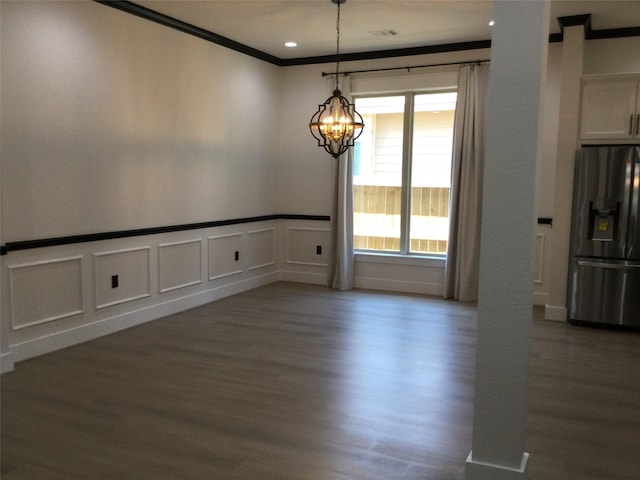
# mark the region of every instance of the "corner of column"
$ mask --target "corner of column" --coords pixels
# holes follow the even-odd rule
[[[8,373],[14,370],[14,364],[11,352],[8,352],[0,354],[0,374]]]
[[[529,454],[526,452],[523,453],[520,465],[516,468],[507,466],[487,463],[474,460],[472,452],[470,452],[466,460],[465,469],[465,480],[528,480],[528,464]]]

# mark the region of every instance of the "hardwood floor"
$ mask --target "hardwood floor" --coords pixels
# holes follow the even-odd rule
[[[341,292],[315,286],[277,283],[103,338],[18,364],[15,371],[2,376],[2,479],[174,479],[347,480],[382,479],[461,480],[471,443],[476,315],[474,306],[439,299],[359,291]],[[640,478],[640,335],[542,321],[535,311],[531,364],[528,445],[531,479],[594,480]]]
[[[640,333],[572,326],[566,323],[534,321],[529,387],[528,450],[531,454],[532,479],[560,478],[573,480],[586,479],[640,480]]]

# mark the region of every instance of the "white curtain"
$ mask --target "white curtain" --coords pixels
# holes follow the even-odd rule
[[[477,300],[479,270],[480,231],[482,208],[482,183],[485,149],[486,102],[489,71],[489,65],[464,65],[460,70],[457,105],[455,114],[449,238],[445,274],[444,297],[465,301]]]
[[[353,240],[353,177],[352,173],[353,155],[353,148],[349,148],[347,152],[338,157],[335,171],[336,181],[332,222],[334,261],[333,259],[329,280],[329,286],[341,290],[348,290],[353,288],[354,265]],[[351,89],[350,80],[347,76],[342,87],[342,94],[351,101]]]

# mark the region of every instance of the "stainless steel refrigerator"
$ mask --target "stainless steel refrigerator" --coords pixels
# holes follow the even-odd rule
[[[640,146],[584,146],[577,154],[574,187],[569,274],[567,301],[569,322],[577,323],[589,323],[640,328]]]

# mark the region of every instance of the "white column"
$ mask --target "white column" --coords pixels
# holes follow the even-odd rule
[[[569,244],[572,202],[573,179],[579,124],[581,78],[583,68],[584,38],[585,32],[584,25],[565,27],[563,33],[561,77],[560,106],[555,176],[553,227],[551,231],[551,251],[549,267],[549,293],[544,319],[566,321],[567,317],[566,295],[567,291]]]
[[[533,297],[533,273],[535,234],[535,174],[539,145],[543,81],[546,72],[549,22],[549,4],[547,0],[495,0],[493,10],[494,25],[492,38],[488,112],[487,151],[484,175],[477,346],[472,450],[467,459],[465,479],[470,480],[526,480],[528,454],[523,450],[525,445],[529,355]]]
[[[13,364],[9,347],[8,335],[9,331],[9,321],[7,309],[4,296],[5,292],[8,288],[5,278],[6,267],[5,266],[5,258],[3,255],[0,259],[0,374],[13,369]],[[2,234],[1,225],[0,227],[0,245],[4,245],[4,238]],[[0,212],[2,211],[1,192],[1,187],[0,190]],[[0,186],[1,184],[1,172],[0,170]]]

